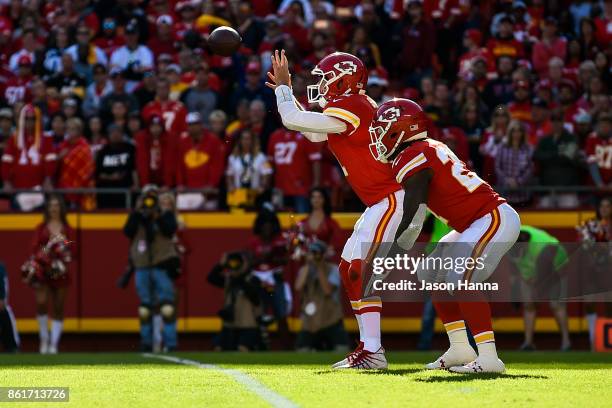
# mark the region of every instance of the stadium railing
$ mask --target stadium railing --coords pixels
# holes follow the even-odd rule
[[[139,189],[113,188],[56,188],[52,189],[13,189],[9,192],[0,190],[0,201],[4,200],[8,205],[0,206],[0,212],[16,211],[9,203],[17,194],[24,193],[35,193],[68,195],[99,195],[104,194],[123,195],[124,199],[124,208],[113,208],[112,210],[131,209],[137,196],[143,192]],[[517,188],[510,188],[496,187],[496,191],[503,195],[509,193],[528,193],[536,195],[550,195],[554,197],[559,194],[575,193],[584,196],[595,196],[600,197],[612,195],[612,186],[608,187],[584,186],[534,186],[536,185]],[[201,193],[205,195],[211,190],[205,189],[181,189],[180,192],[175,189],[168,189],[176,193]],[[104,208],[95,208],[88,210],[77,208],[70,208],[71,211],[104,211]]]

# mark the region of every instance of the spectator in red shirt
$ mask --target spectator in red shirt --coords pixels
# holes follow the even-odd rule
[[[482,31],[475,29],[469,29],[465,31],[463,39],[463,46],[468,50],[459,57],[459,74],[468,74],[470,71],[472,62],[475,57],[484,57],[487,63],[488,71],[494,71],[495,67],[492,55],[488,49],[482,47]]]
[[[149,37],[148,46],[156,58],[162,54],[172,54],[176,53],[176,45],[178,41],[173,32],[173,26],[174,22],[172,16],[165,14],[166,15],[161,15],[156,19],[155,32]]]
[[[155,100],[147,104],[142,111],[143,121],[148,122],[152,115],[157,115],[162,117],[164,123],[164,127],[166,131],[177,135],[186,130],[186,119],[187,111],[183,104],[178,101],[174,101],[170,99],[170,83],[168,79],[161,77],[157,79],[156,97]]]
[[[301,54],[307,54],[311,49],[311,45],[308,36],[308,31],[301,15],[301,4],[298,2],[294,2],[286,11],[283,15],[283,23],[282,28],[285,33],[296,42]]]
[[[595,33],[596,38],[600,46],[604,49],[612,42],[612,2],[608,1],[604,1],[604,5],[603,14],[599,17],[595,18],[595,24],[596,28]]]
[[[58,187],[66,189],[93,187],[93,176],[95,168],[92,154],[89,146],[86,140],[83,136],[83,124],[80,118],[72,118],[67,121],[67,126],[66,139],[59,149],[59,170]],[[66,194],[65,198],[67,203],[70,207],[90,209],[94,207],[90,196],[81,194]]]
[[[41,111],[31,105],[26,105],[21,110],[15,134],[8,140],[2,158],[2,175],[5,191],[10,192],[14,188],[52,187],[52,178],[55,173],[57,160],[57,156],[52,146],[52,140],[43,136]]]
[[[33,77],[32,74],[32,60],[29,56],[24,54],[18,60],[18,67],[16,76],[9,78],[4,87],[3,97],[8,105],[14,105],[23,102],[31,102],[32,98],[31,86]]]
[[[179,191],[186,189],[202,189],[204,196],[200,193],[181,193],[177,199],[178,207],[188,209],[203,208],[213,210],[217,208],[218,204],[217,198],[219,185],[225,168],[225,146],[217,137],[204,130],[199,112],[192,112],[187,115],[187,132],[183,133],[179,145],[177,179],[177,184]]]
[[[508,108],[512,118],[530,124],[532,119],[531,116],[531,112],[532,108],[530,98],[530,86],[528,82],[523,80],[519,80],[514,83],[514,101],[509,104]]]
[[[524,57],[523,45],[514,38],[514,22],[511,16],[507,15],[499,19],[498,35],[495,37],[488,40],[487,47],[496,59],[497,58],[503,55],[509,56],[516,59]]]
[[[599,115],[596,130],[587,138],[585,150],[587,157],[587,161],[592,182],[599,187],[612,187],[612,117],[608,114],[604,113]]]
[[[172,187],[175,179],[177,146],[178,142],[178,138],[174,135],[165,131],[161,116],[157,115],[152,115],[149,120],[147,128],[142,130],[135,136],[136,152],[136,161],[139,180],[142,186],[149,184],[154,184],[159,186]]]
[[[532,59],[533,67],[539,75],[544,75],[548,69],[548,63],[552,57],[558,57],[565,61],[567,41],[563,38],[558,37],[557,32],[557,22],[555,18],[551,16],[545,19],[543,26],[542,39],[534,44],[532,52]]]
[[[292,208],[299,213],[305,213],[308,208],[308,192],[313,187],[319,185],[320,177],[320,166],[321,154],[316,144],[309,141],[301,134],[281,128],[272,134],[269,141],[267,150],[270,162],[274,165],[275,180],[274,186],[283,193],[284,205]]]
[[[406,85],[412,87],[418,87],[420,80],[423,76],[431,75],[432,71],[432,64],[433,52],[435,47],[436,33],[433,25],[423,17],[423,7],[421,2],[413,0],[408,3],[408,13],[409,19],[407,24],[403,26],[401,42],[401,51],[397,59],[396,77],[402,77],[406,78]]]

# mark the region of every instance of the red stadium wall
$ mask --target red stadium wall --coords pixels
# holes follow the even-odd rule
[[[114,331],[136,331],[138,326],[136,312],[138,303],[132,282],[125,290],[116,286],[116,281],[125,268],[129,242],[122,234],[121,229],[125,220],[125,214],[70,214],[69,221],[77,230],[78,255],[71,272],[73,279],[66,306],[66,330],[81,332]],[[221,306],[222,291],[207,284],[205,276],[223,252],[242,248],[250,236],[254,214],[185,214],[184,218],[188,228],[186,236],[192,249],[188,257],[186,283],[180,292],[179,318],[179,328],[184,331],[214,331],[221,325],[215,314]],[[36,327],[33,291],[20,281],[19,267],[31,252],[32,229],[41,221],[40,215],[0,215],[0,260],[5,263],[9,275],[10,289],[9,301],[17,317],[19,330],[23,332],[34,331]],[[520,214],[524,223],[545,228],[565,242],[575,241],[575,225],[594,214],[587,212],[530,212]],[[383,328],[389,331],[418,331],[421,308],[420,304],[386,304]],[[508,305],[498,304],[494,306],[498,325],[503,331],[521,330],[517,312]],[[336,217],[347,237],[358,215],[352,214],[340,214]],[[582,320],[575,317],[572,321],[572,330],[580,330],[584,328]],[[285,227],[291,224],[290,215],[281,215],[281,221]],[[555,327],[551,319],[538,328],[542,330]],[[580,310],[578,304],[571,307],[574,316],[579,316]],[[291,326],[296,329],[297,319],[291,319]],[[349,328],[353,322],[349,318]]]

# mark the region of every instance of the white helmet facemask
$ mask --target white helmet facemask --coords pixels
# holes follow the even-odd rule
[[[398,145],[400,144],[404,137],[404,131],[402,131],[392,149],[389,152],[387,148],[382,142],[383,138],[386,135],[392,124],[392,121],[387,121],[385,127],[379,126],[374,127],[370,125],[369,130],[371,142],[369,145],[370,152],[375,159],[383,163],[388,163],[388,159],[395,151]]]
[[[346,69],[339,63],[334,65],[334,68],[340,72],[338,75],[335,71],[323,72],[317,65],[311,72],[312,75],[321,77],[320,81],[316,84],[307,86],[308,103],[318,103],[323,109],[327,103],[325,97],[327,94],[331,85],[340,79],[345,75],[354,73],[357,69],[354,63],[349,62],[347,66],[345,61]]]

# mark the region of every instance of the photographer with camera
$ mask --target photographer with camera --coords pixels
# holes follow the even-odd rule
[[[222,329],[215,341],[215,349],[224,351],[235,350],[246,352],[258,349],[260,344],[260,334],[258,320],[261,314],[260,299],[260,283],[259,279],[250,274],[250,264],[247,254],[240,252],[225,253],[219,263],[215,265],[209,274],[207,279],[210,284],[224,290],[224,301],[223,308],[217,313],[223,322]]]
[[[298,336],[296,348],[300,351],[317,350],[330,350],[341,351],[347,349],[347,335],[343,326],[343,313],[339,298],[340,276],[336,265],[326,261],[325,256],[328,247],[321,241],[315,240],[309,244],[306,259],[306,264],[299,269],[294,288],[301,296],[301,316],[302,328]]]
[[[136,208],[129,216],[124,228],[124,233],[131,241],[130,258],[134,268],[136,289],[140,300],[139,313],[140,320],[141,346],[144,351],[152,351],[153,332],[152,321],[153,311],[158,305],[163,321],[163,341],[165,351],[171,351],[177,348],[176,317],[174,286],[168,271],[176,267],[176,263],[179,259],[173,239],[177,230],[177,220],[174,212],[162,209],[159,205],[157,188],[153,186],[145,186],[143,193],[137,202]]]

